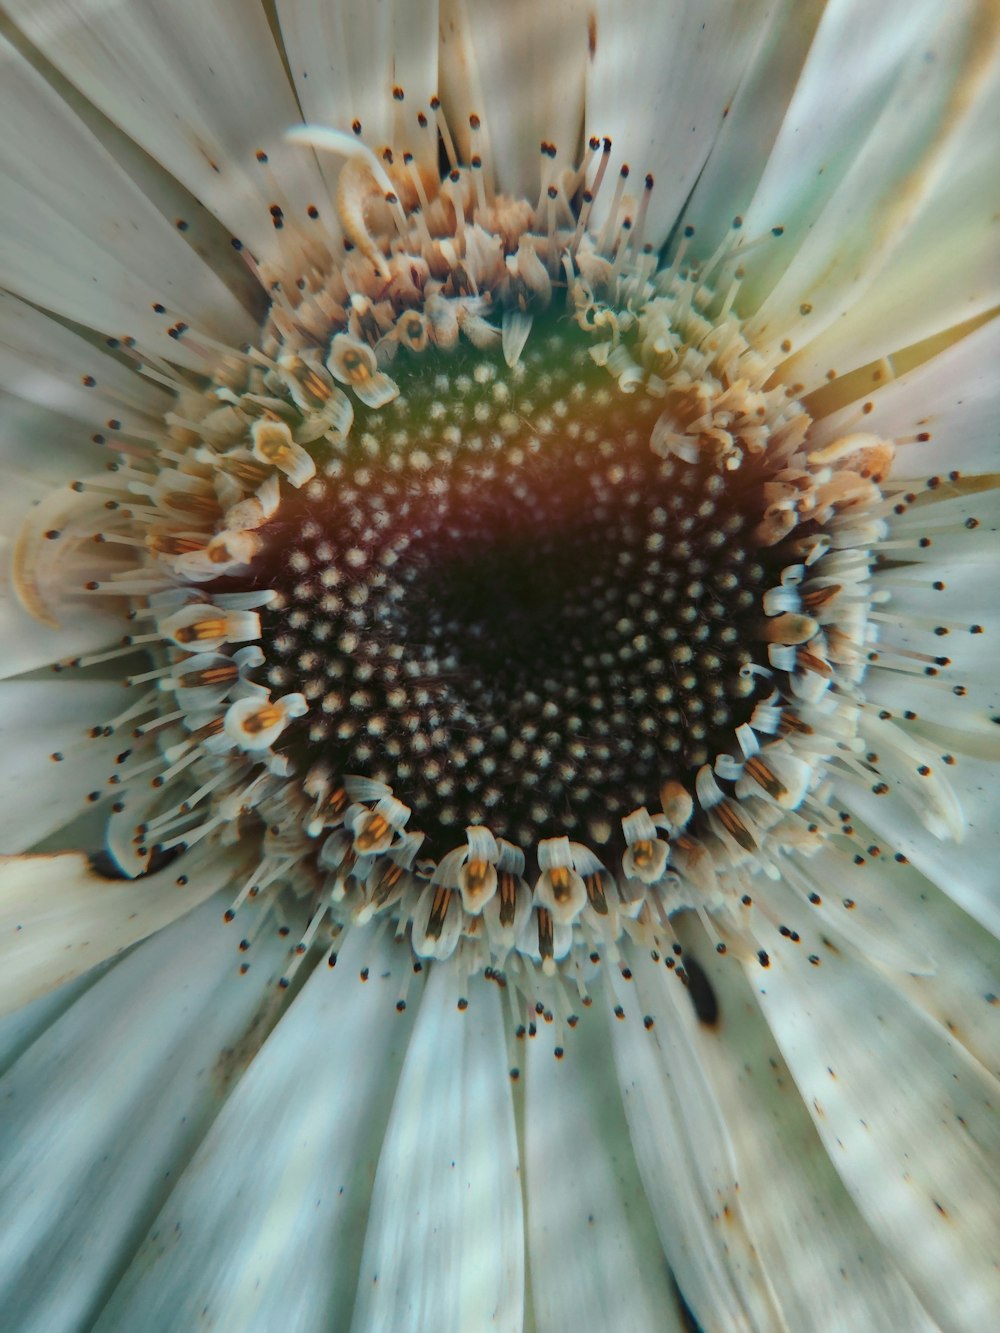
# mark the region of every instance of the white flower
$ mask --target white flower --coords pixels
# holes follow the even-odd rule
[[[0,359],[5,529],[18,596],[3,600],[6,833],[1,873],[0,1322],[13,1329],[663,1329],[903,1329],[984,1329],[999,1309],[996,726],[997,284],[992,146],[1000,98],[996,8],[987,0],[774,4],[764,0],[522,0],[8,1],[3,29]]]

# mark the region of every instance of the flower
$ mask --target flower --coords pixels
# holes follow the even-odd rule
[[[996,504],[990,387],[997,337],[987,146],[999,88],[994,6],[605,3],[135,3],[125,6],[13,2],[4,32],[3,384],[11,532],[36,498],[12,550],[19,605],[5,603],[8,830],[2,877],[7,1135],[1,1170],[3,1307],[18,1328],[606,1328],[706,1328],[983,1327],[997,1304],[995,941],[992,655]]]

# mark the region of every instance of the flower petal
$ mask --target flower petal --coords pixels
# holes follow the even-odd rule
[[[785,1059],[835,1167],[870,1226],[895,1259],[919,1298],[943,1329],[976,1329],[988,1326],[1000,1297],[1000,1264],[996,1253],[1000,1229],[995,1184],[1000,1168],[1000,1129],[996,1117],[998,1082],[885,979],[847,953],[830,949],[817,939],[801,909],[789,900],[782,919],[803,938],[798,944],[774,932],[769,968],[751,967],[750,978]],[[806,953],[814,947],[822,962],[810,967]],[[942,1285],[940,1274],[948,1273],[952,1280]]]
[[[741,1209],[739,1177],[723,1109],[718,1103],[677,1014],[681,1004],[689,1004],[678,983],[649,994],[614,976],[615,1003],[622,1016],[612,1021],[612,1043],[617,1073],[637,1164],[667,1257],[684,1298],[702,1327],[741,1330],[780,1327],[779,1300],[757,1255]],[[645,1017],[653,1018],[653,1026],[646,1030]]]
[[[411,1024],[394,1010],[401,972],[410,970],[408,950],[359,928],[350,934],[333,973],[321,962],[250,1066],[179,1181],[98,1322],[98,1329],[193,1327],[206,1323],[243,1331],[346,1329],[373,1174]],[[358,978],[362,966],[370,968],[367,984]]]
[[[4,176],[0,222],[7,240],[0,275],[4,285],[19,296],[78,323],[113,336],[136,336],[142,345],[174,361],[202,368],[200,357],[166,334],[172,320],[153,311],[157,302],[167,305],[172,317],[237,345],[253,334],[253,322],[211,270],[153,206],[22,55],[0,37],[4,69],[0,105],[5,131],[0,147],[0,175]],[[101,7],[112,25],[123,15]]]
[[[841,373],[936,335],[1000,305],[1000,266],[996,262],[1000,188],[994,168],[994,130],[1000,116],[1000,61],[995,61],[987,85],[946,149],[939,179],[904,239],[868,292],[839,320],[786,364],[783,373],[789,381],[804,382],[808,388],[822,382],[831,367]]]
[[[587,79],[586,132],[611,137],[613,145],[607,180],[595,205],[594,219],[601,222],[611,201],[613,182],[624,162],[631,168],[630,193],[639,196],[645,172],[655,175],[646,240],[660,246],[675,222],[716,141],[736,91],[757,57],[767,32],[768,0],[709,0],[694,7],[679,0],[638,0],[624,12],[619,0],[600,0],[592,6],[591,55]]]
[[[22,852],[74,819],[90,793],[107,794],[106,783],[114,762],[114,754],[125,743],[120,739],[88,736],[88,726],[101,723],[121,707],[123,689],[116,681],[72,681],[52,677],[39,681],[0,681],[0,714],[5,718],[4,744],[0,749],[0,790],[7,821],[2,843],[4,853]],[[45,780],[36,785],[25,781],[25,773],[45,774]]]
[[[827,0],[782,0],[767,19],[768,27],[757,56],[751,63],[735,94],[684,213],[684,223],[694,226],[700,254],[710,254],[731,226],[733,218],[746,213],[781,128]]]
[[[673,1008],[674,1020],[685,1029],[702,1071],[725,1113],[738,1171],[740,1205],[756,1249],[774,1287],[785,1328],[834,1332],[850,1328],[873,1327],[915,1330],[935,1328],[891,1257],[884,1251],[855,1206],[833,1168],[738,964],[730,957],[718,957],[696,921],[681,930],[688,967],[693,953],[718,1010],[712,1022],[700,1021],[672,975],[646,958],[639,960],[636,979],[643,996],[672,988],[681,1002]]]
[[[847,0],[829,5],[775,149],[747,217],[747,235],[755,236],[780,223],[785,233],[771,254],[757,255],[744,297],[752,305],[774,284],[748,326],[755,343],[776,347],[787,339],[797,348],[827,328],[856,302],[911,225],[947,155],[949,139],[962,120],[990,63],[995,19],[979,6],[960,0],[945,13],[930,0],[873,7]]]
[[[151,0],[136,0],[121,8],[96,1],[56,0],[42,8],[24,1],[10,6],[25,33],[89,99],[179,180],[264,262],[281,263],[283,233],[275,230],[269,208],[276,203],[292,221],[304,217],[307,204],[324,200],[325,191],[312,155],[282,144],[283,133],[301,119],[262,7],[226,0],[206,6],[194,0],[174,0],[167,8]],[[266,166],[257,160],[257,152],[267,153]]]
[[[11,581],[14,552],[19,528],[31,507],[76,470],[96,472],[94,457],[99,449],[86,442],[86,432],[75,422],[0,392],[0,456],[4,461],[4,486],[0,493],[0,640],[4,645],[0,678],[26,672],[62,659],[77,656],[109,645],[122,636],[122,621],[93,600],[59,608],[60,624],[57,630],[34,619],[17,601]]]
[[[254,963],[246,977],[238,975],[237,937],[222,925],[222,903],[216,898],[148,941],[91,987],[19,1060],[0,1086],[0,1103],[18,1112],[10,1117],[0,1153],[0,1292],[6,1319],[20,1328],[44,1328],[49,1333],[89,1326],[111,1282],[134,1250],[137,1235],[150,1223],[179,1166],[189,1155],[220,1106],[255,1025],[265,1026],[264,1007],[271,997],[279,959],[287,950],[274,931],[253,952]]]
[[[377,152],[388,144],[400,155],[407,150],[435,172],[437,168],[435,131],[423,132],[417,124],[418,111],[430,117],[429,103],[437,91],[438,0],[398,0],[373,6],[368,0],[346,0],[333,6],[318,0],[278,0],[277,7],[286,54],[304,117],[308,123],[346,131],[360,121],[365,142]],[[326,172],[329,159],[322,157],[319,164]]]
[[[521,1329],[524,1296],[523,1229],[517,1147],[499,988],[483,979],[465,981],[458,966],[432,964],[376,1173],[352,1327],[358,1333],[432,1326],[443,1333],[490,1327],[514,1331]]]
[[[995,390],[996,365],[1000,364],[1000,319],[993,319],[898,379],[864,390],[873,407],[865,419],[865,429],[890,440],[899,437],[912,441],[919,433],[929,433],[929,441],[904,444],[895,460],[894,473],[903,476],[945,474],[957,468],[966,474],[995,470],[998,465],[998,440],[1000,436],[1000,407]],[[817,444],[832,440],[854,428],[858,409],[853,404],[825,417],[818,425]]]
[[[587,1013],[567,1037],[565,1058],[555,1060],[546,1028],[524,1045],[522,1056],[525,1094],[523,1166],[527,1199],[527,1239],[534,1318],[537,1329],[601,1333],[608,1329],[685,1329],[632,1149],[616,1085],[605,1076],[612,1057],[601,1015]]]
[[[7,1012],[86,971],[198,906],[229,878],[229,861],[216,848],[210,853],[196,849],[184,859],[136,880],[107,880],[93,870],[81,853],[0,858],[0,1013]]]
[[[441,93],[452,132],[467,161],[478,150],[493,169],[499,189],[534,200],[539,188],[540,141],[554,142],[562,165],[574,165],[583,125],[583,99],[586,68],[586,14],[581,0],[551,0],[543,5],[521,0],[499,6],[490,0],[441,0]],[[486,150],[473,145],[468,117],[475,114],[482,118]]]

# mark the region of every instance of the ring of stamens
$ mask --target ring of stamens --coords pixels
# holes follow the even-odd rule
[[[625,930],[655,945],[670,936],[669,914],[685,905],[731,911],[730,872],[823,835],[799,810],[844,727],[822,704],[831,687],[849,695],[865,667],[870,543],[881,534],[879,481],[892,454],[885,442],[859,433],[810,452],[809,419],[746,340],[733,310],[735,282],[718,298],[712,272],[658,265],[636,228],[619,226],[624,186],[597,235],[584,171],[551,172],[540,208],[483,192],[474,170],[452,170],[442,183],[369,160],[355,142],[327,136],[350,156],[338,199],[351,250],[340,265],[319,264],[302,274],[295,299],[274,302],[258,348],[220,360],[210,391],[173,423],[170,455],[118,468],[111,501],[89,509],[77,526],[144,560],[115,570],[108,586],[133,598],[133,616],[154,627],[154,699],[167,698],[160,805],[149,806],[131,841],[145,853],[252,827],[261,836],[261,862],[234,903],[294,876],[315,901],[309,932],[386,912],[408,930],[418,955],[444,957],[463,947],[472,966],[574,968]],[[43,602],[29,546],[22,577],[26,601]]]

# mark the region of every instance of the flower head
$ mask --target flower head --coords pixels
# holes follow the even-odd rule
[[[12,1097],[25,1109],[8,1168],[11,1305],[24,1326],[415,1327],[658,1327],[691,1311],[704,1327],[980,1326],[995,1301],[996,896],[988,870],[987,764],[996,756],[983,573],[996,560],[994,451],[981,402],[996,341],[980,142],[997,99],[996,18],[987,4],[873,13],[848,3],[776,12],[764,5],[557,5],[177,4],[9,6],[5,378],[18,520],[9,634],[14,820],[3,871]],[[941,1265],[963,1274],[961,1292],[941,1290]]]

